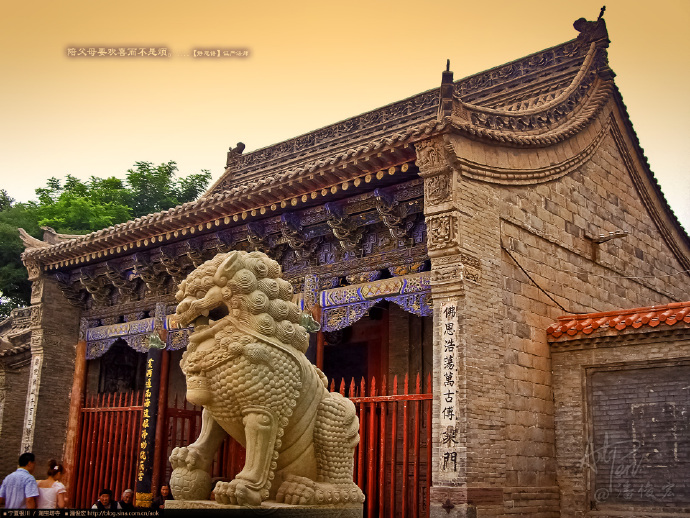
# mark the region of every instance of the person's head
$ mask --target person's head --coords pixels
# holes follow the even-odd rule
[[[168,497],[170,494],[170,489],[168,485],[162,485],[160,489],[160,496],[162,496],[164,498]]]
[[[125,489],[122,493],[121,497],[123,502],[127,503],[128,504],[132,502],[133,496],[133,490],[129,489]]]
[[[18,461],[19,468],[23,468],[32,473],[35,465],[35,457],[33,453],[29,452],[24,452],[26,453],[21,454]]]
[[[62,464],[53,459],[51,459],[48,464],[48,468],[47,475],[49,477],[55,478],[59,478],[64,472],[64,468]]]
[[[100,493],[99,494],[99,501],[105,506],[109,506],[111,502],[112,496],[112,491],[109,489],[102,489]]]

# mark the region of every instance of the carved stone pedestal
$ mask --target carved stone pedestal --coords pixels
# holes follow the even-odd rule
[[[245,517],[269,515],[273,518],[363,518],[363,504],[339,505],[316,505],[308,506],[283,504],[272,501],[264,501],[261,506],[252,507],[248,506],[222,505],[210,500],[170,500],[165,502],[165,510],[181,510],[198,509],[222,511],[224,516],[230,516]]]

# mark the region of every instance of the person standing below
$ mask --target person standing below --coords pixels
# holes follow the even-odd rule
[[[64,467],[55,460],[50,460],[48,466],[47,479],[38,482],[38,486],[39,494],[37,504],[38,509],[48,509],[65,508],[67,492],[65,486],[62,484],[61,479],[64,472]]]
[[[121,495],[121,499],[119,502],[120,508],[125,511],[132,511],[137,510],[132,502],[133,498],[133,489],[125,489]]]
[[[39,494],[39,492],[36,481],[32,475],[35,465],[35,457],[33,453],[27,452],[20,455],[18,463],[18,469],[6,477],[0,487],[0,505],[4,505],[7,509],[36,509],[36,498]]]
[[[165,500],[172,500],[173,498],[170,492],[170,489],[168,485],[162,485],[160,488],[159,496],[153,499],[152,504],[152,509],[154,510],[165,509]]]
[[[112,498],[112,491],[109,489],[103,488],[99,494],[98,500],[92,507],[92,509],[97,509],[102,511],[107,510],[121,510],[120,506],[118,502]]]

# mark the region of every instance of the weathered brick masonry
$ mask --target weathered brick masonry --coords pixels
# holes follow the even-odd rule
[[[576,321],[563,318],[549,329],[553,362],[558,473],[563,517],[606,516],[611,512],[618,516],[682,516],[690,510],[687,473],[690,468],[690,401],[688,394],[690,375],[690,302],[632,310],[578,316]]]
[[[546,331],[559,316],[673,303],[689,299],[690,241],[665,201],[643,155],[607,62],[608,33],[602,19],[576,21],[577,39],[457,82],[449,70],[443,73],[441,87],[290,140],[243,155],[243,145],[229,151],[226,173],[200,200],[82,237],[51,235],[44,241],[28,239],[24,260],[34,281],[32,359],[41,358],[36,419],[23,443],[49,456],[63,444],[80,317],[99,336],[81,335],[94,363],[117,339],[140,351],[146,333],[161,329],[174,308],[174,287],[187,272],[219,251],[260,249],[276,257],[305,307],[322,315],[322,324],[336,330],[353,324],[377,302],[388,303],[387,352],[380,355],[381,368],[390,375],[433,368],[431,517],[471,517],[528,516],[534,518],[605,516],[607,504],[632,517],[651,509],[647,500],[603,496],[605,470],[593,474],[583,461],[589,444],[600,446],[609,433],[626,433],[644,420],[643,437],[659,433],[647,417],[660,418],[680,437],[684,425],[682,376],[689,356],[687,334],[652,333],[628,343],[627,334],[617,333],[604,347],[589,339],[561,348],[562,339]],[[681,463],[664,472],[673,480],[684,465],[685,453],[667,433],[659,442],[659,459]],[[683,504],[687,491],[677,485],[679,495],[656,506],[666,512]],[[181,349],[184,336],[170,332],[167,347]],[[180,392],[181,377],[172,372],[169,397]],[[388,281],[409,291],[377,293]],[[91,369],[87,386],[98,387],[97,371]],[[644,483],[640,470],[629,484]],[[663,484],[652,494],[661,499]],[[647,401],[653,384],[656,399]],[[608,390],[613,381],[623,390]]]

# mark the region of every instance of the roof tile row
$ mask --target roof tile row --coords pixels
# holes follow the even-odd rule
[[[669,304],[661,306],[655,306],[580,315],[559,317],[559,321],[547,328],[547,335],[551,338],[558,338],[564,335],[574,336],[580,333],[589,335],[599,330],[612,330],[621,331],[629,327],[636,329],[646,326],[655,327],[663,324],[671,326],[679,322],[684,322],[690,324],[690,301]]]

